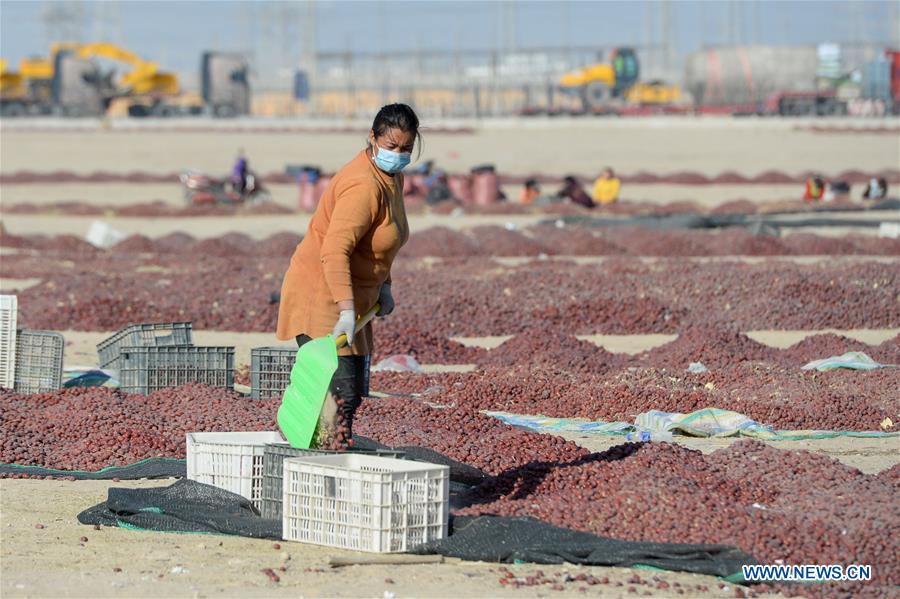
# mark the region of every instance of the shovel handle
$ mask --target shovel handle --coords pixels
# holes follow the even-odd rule
[[[355,332],[359,332],[376,314],[380,309],[380,304],[376,302],[374,306],[364,314],[358,317],[355,326]],[[347,339],[346,334],[340,334],[335,340],[336,346],[339,348],[343,347],[346,343]]]

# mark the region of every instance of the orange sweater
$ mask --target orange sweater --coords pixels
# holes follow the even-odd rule
[[[377,302],[381,285],[390,279],[390,269],[397,252],[410,236],[402,195],[403,175],[398,173],[392,177],[375,166],[367,150],[363,150],[334,176],[325,191],[310,222],[307,233],[295,251],[283,281],[276,337],[282,340],[291,340],[302,333],[314,338],[330,334],[339,316],[338,302],[352,299],[360,316]],[[339,350],[339,355],[368,355],[373,351],[371,323],[356,335],[352,347]]]

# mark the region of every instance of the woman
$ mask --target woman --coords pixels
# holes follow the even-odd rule
[[[393,104],[382,107],[374,119],[366,148],[336,174],[327,187],[310,222],[307,234],[295,251],[283,281],[276,337],[282,340],[296,339],[299,346],[316,337],[347,334],[348,344],[338,350],[338,368],[331,382],[332,395],[343,401],[342,414],[350,439],[353,418],[363,396],[368,394],[369,362],[373,346],[371,323],[354,334],[356,319],[379,302],[378,316],[386,316],[394,310],[390,273],[393,260],[410,235],[402,196],[403,182],[402,169],[409,164],[416,141],[421,141],[418,118],[408,105]]]
[[[577,179],[573,176],[565,176],[563,186],[557,194],[559,198],[567,199],[572,202],[580,205],[586,208],[594,208],[594,203],[590,196],[586,193]]]

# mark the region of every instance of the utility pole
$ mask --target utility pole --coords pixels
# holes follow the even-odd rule
[[[670,0],[663,0],[661,4],[660,19],[661,17],[661,43],[663,56],[662,58],[664,74],[665,79],[671,78],[671,74],[673,67],[673,43],[672,39],[673,35],[672,18],[671,5]]]
[[[654,7],[656,3],[646,0],[642,4],[644,16],[644,41],[643,45],[646,49],[646,65],[645,72],[653,72],[653,65],[655,62],[656,53],[655,44],[656,38],[655,31],[656,27]]]
[[[96,2],[91,5],[93,25],[93,39],[98,42],[105,41],[121,44],[122,40],[121,30],[122,26],[119,9],[119,2],[116,0],[111,0],[103,2]]]
[[[40,18],[44,25],[45,34],[47,45],[57,42],[84,42],[84,8],[81,1],[69,0],[64,2],[45,1],[43,6]]]

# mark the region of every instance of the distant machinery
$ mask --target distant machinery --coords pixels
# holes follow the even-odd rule
[[[602,111],[618,104],[647,105],[667,105],[677,102],[681,96],[679,87],[659,81],[640,82],[640,68],[636,52],[631,48],[617,48],[612,51],[609,63],[597,63],[563,75],[559,82],[559,87],[565,92],[578,94],[581,98],[584,110],[588,112]]]
[[[207,113],[220,118],[249,114],[251,96],[246,59],[236,54],[207,52],[202,55],[200,73],[202,102],[186,102],[182,95],[177,75],[160,69],[155,62],[145,60],[128,50],[110,43],[75,44],[71,43],[56,43],[51,46],[50,59],[32,58],[21,60],[18,71],[9,70],[4,60],[0,90],[0,114],[7,116],[43,114],[58,114],[64,116],[102,116],[113,102],[124,102],[128,115],[138,117],[150,116],[163,117]],[[104,71],[101,61],[110,61],[127,65],[128,69],[118,77],[115,70]]]

